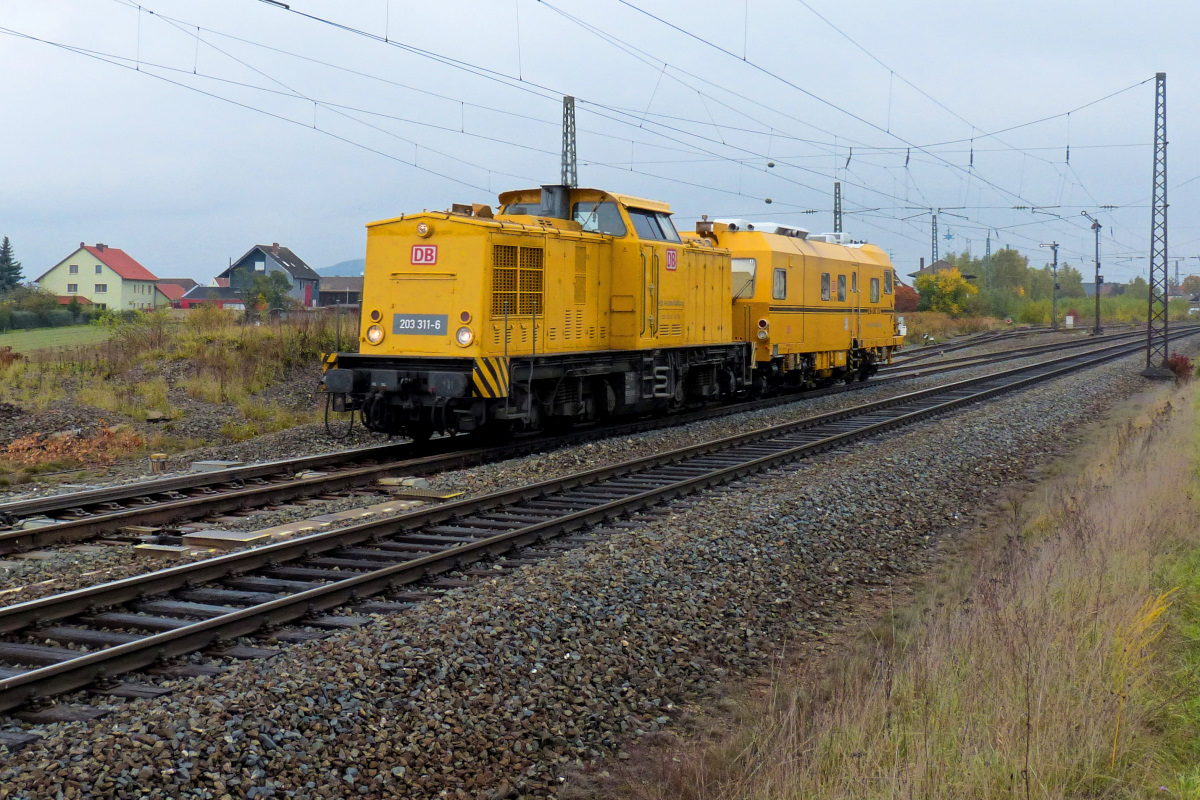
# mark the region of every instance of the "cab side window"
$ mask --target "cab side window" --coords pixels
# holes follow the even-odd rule
[[[830,273],[822,273],[821,278],[821,299],[827,301],[831,299],[830,284]]]
[[[880,282],[878,278],[871,278],[870,283],[870,303],[880,303]]]
[[[681,242],[680,238],[668,214],[630,208],[627,210],[639,238],[645,240],[654,240],[674,242]]]
[[[837,298],[839,302],[845,302],[846,298],[846,275],[839,275],[837,285]]]
[[[893,270],[885,270],[884,275],[884,294],[893,294]]]
[[[772,295],[773,299],[782,300],[786,298],[786,294],[787,274],[785,269],[774,269],[773,290]]]

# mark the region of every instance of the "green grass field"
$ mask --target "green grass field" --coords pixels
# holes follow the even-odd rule
[[[109,337],[110,331],[93,325],[76,325],[66,327],[11,331],[0,335],[0,347],[11,347],[15,352],[28,353],[35,350],[53,347],[91,344],[103,341]]]

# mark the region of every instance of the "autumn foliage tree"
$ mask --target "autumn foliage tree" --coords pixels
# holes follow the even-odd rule
[[[895,311],[898,313],[908,313],[917,311],[920,303],[920,299],[916,290],[909,286],[902,284],[897,284],[895,294]]]
[[[964,278],[958,268],[951,268],[932,274],[919,275],[914,282],[920,297],[921,307],[933,311],[947,313],[954,316],[961,315],[965,310],[968,299],[977,293],[978,289]]]

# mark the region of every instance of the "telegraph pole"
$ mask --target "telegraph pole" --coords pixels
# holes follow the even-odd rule
[[[1100,273],[1099,241],[1101,225],[1097,220],[1085,211],[1081,211],[1081,214],[1089,219],[1092,223],[1091,227],[1095,235],[1095,281],[1094,285],[1095,303],[1095,321],[1093,331],[1093,335],[1099,336],[1102,331],[1100,324],[1100,301],[1101,287],[1103,279]]]
[[[842,204],[842,189],[840,181],[835,181],[834,186],[834,232],[839,233],[843,231]]]
[[[1039,246],[1051,248],[1053,252],[1053,273],[1052,296],[1052,329],[1057,331],[1058,327],[1057,306],[1057,292],[1059,288],[1057,277],[1057,260],[1059,243],[1054,242],[1050,243],[1044,243]]]
[[[578,187],[576,141],[575,100],[573,96],[563,96],[562,155],[561,184],[573,188]]]
[[[1166,74],[1161,72],[1156,74],[1155,141],[1152,185],[1153,189],[1151,221],[1146,367],[1143,375],[1150,377],[1171,377],[1167,364],[1169,355],[1168,326],[1168,291],[1167,164],[1166,108]]]

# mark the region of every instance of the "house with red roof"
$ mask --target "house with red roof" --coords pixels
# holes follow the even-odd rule
[[[168,305],[173,308],[182,308],[181,301],[185,293],[184,287],[174,283],[166,283],[161,281],[156,284],[157,291],[161,296],[159,305]]]
[[[39,277],[36,282],[40,289],[49,290],[67,302],[74,296],[89,301],[97,307],[118,310],[151,309],[170,304],[170,298],[156,287],[157,277],[125,252],[101,243],[89,246],[82,242],[78,249]]]

